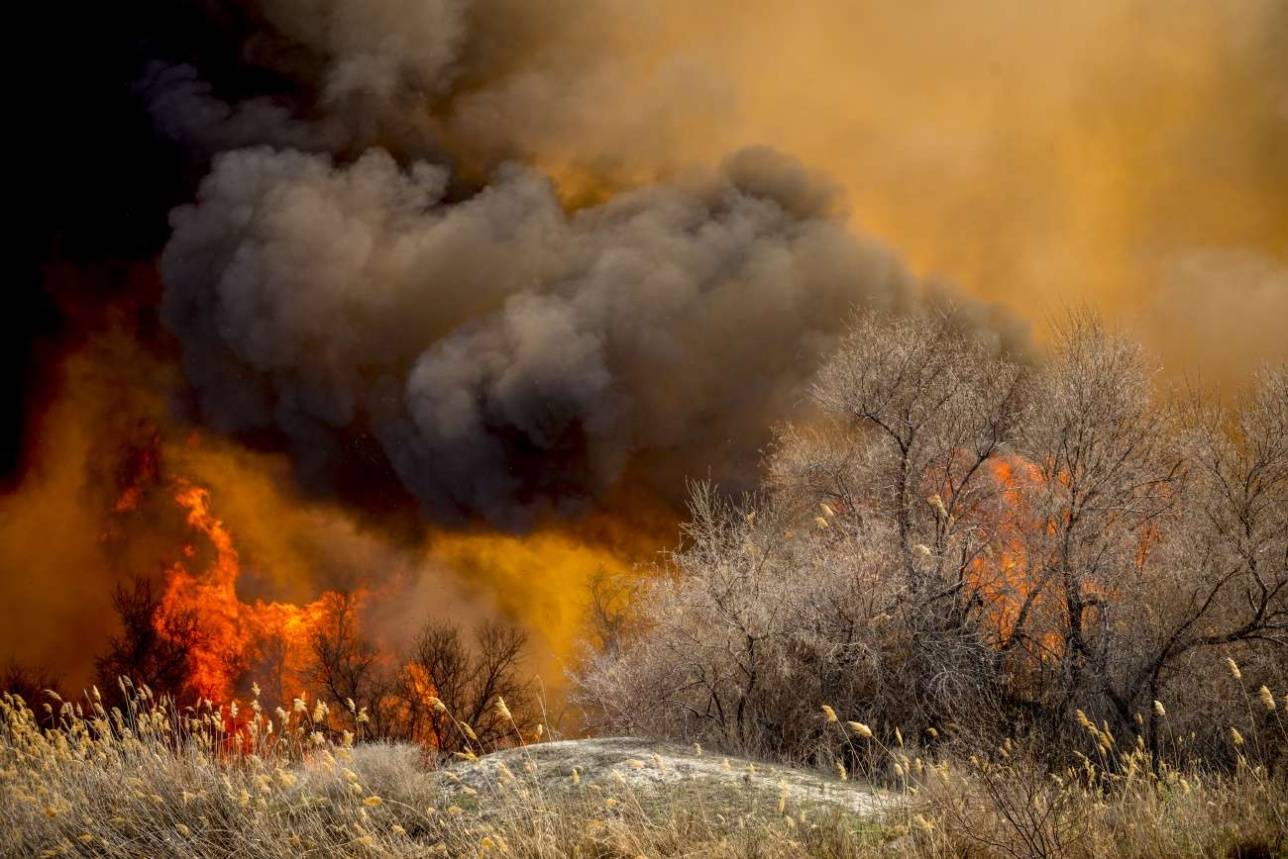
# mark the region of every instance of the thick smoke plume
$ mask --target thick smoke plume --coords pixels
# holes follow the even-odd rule
[[[636,75],[677,82],[678,58],[616,60],[639,22],[611,3],[552,18],[507,2],[383,2],[262,0],[256,34],[266,66],[296,82],[291,105],[261,95],[226,104],[188,68],[161,69],[146,88],[162,128],[219,153],[193,204],[176,210],[162,264],[165,323],[179,339],[199,418],[224,432],[286,444],[306,486],[335,487],[352,449],[391,474],[439,520],[480,517],[509,528],[576,511],[620,484],[625,476],[675,494],[688,476],[710,476],[731,487],[749,484],[771,425],[791,414],[804,383],[857,307],[899,308],[921,299],[914,278],[888,250],[851,232],[834,183],[764,146],[660,169],[627,179],[621,170],[572,170],[541,152],[551,122],[581,127],[594,115],[621,116],[621,106],[606,103],[616,81]],[[667,130],[698,104],[719,102],[717,79],[689,66],[694,83],[667,103],[653,87],[607,152],[628,163],[648,163],[636,148],[668,149]]]
[[[550,181],[523,167],[505,167],[490,186],[461,202],[447,202],[448,170],[422,162],[405,168],[377,149],[348,164],[298,152],[251,149],[220,155],[195,204],[177,211],[162,267],[167,286],[163,317],[183,343],[185,370],[198,391],[202,416],[221,430],[242,434],[272,428],[289,440],[306,471],[327,466],[356,426],[369,428],[403,484],[438,515],[482,514],[507,525],[603,492],[639,457],[651,459],[650,475],[669,481],[715,468],[726,478],[748,477],[767,427],[787,414],[804,381],[857,304],[896,306],[910,299],[911,278],[889,251],[854,238],[835,217],[832,189],[792,160],[768,150],[750,149],[730,157],[712,175],[626,192],[601,205],[565,212]]]

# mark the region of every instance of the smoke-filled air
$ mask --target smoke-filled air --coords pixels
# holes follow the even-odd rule
[[[788,414],[801,385],[855,306],[893,307],[911,301],[912,278],[889,250],[853,237],[830,214],[833,190],[787,157],[765,149],[743,149],[706,176],[625,191],[605,202],[571,211],[562,208],[551,181],[530,168],[508,164],[466,200],[449,201],[450,171],[424,161],[402,168],[384,150],[371,150],[344,166],[325,156],[259,148],[220,154],[193,203],[172,213],[174,233],[160,261],[165,288],[160,316],[181,341],[184,374],[194,387],[201,421],[224,432],[279,431],[307,481],[342,457],[345,433],[366,432],[396,477],[433,518],[480,516],[499,527],[524,527],[544,512],[573,514],[617,484],[635,460],[651,459],[641,484],[681,486],[686,473],[748,481],[767,428]]]
[[[123,8],[45,9],[28,32],[16,174],[19,268],[10,288],[0,485],[0,807],[0,853],[35,856],[521,855],[526,856],[1270,856],[1284,849],[1288,622],[1288,8],[1282,0],[918,0],[914,2],[603,0],[143,0]]]

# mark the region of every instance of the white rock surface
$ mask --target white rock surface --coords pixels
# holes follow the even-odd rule
[[[545,789],[590,790],[631,793],[638,798],[666,795],[689,788],[707,795],[724,791],[774,803],[783,797],[789,807],[835,807],[863,816],[874,816],[902,801],[899,795],[858,782],[826,777],[813,771],[771,764],[633,738],[613,737],[541,743],[492,753],[475,761],[460,761],[449,767],[463,786],[483,793],[516,782],[535,784]]]

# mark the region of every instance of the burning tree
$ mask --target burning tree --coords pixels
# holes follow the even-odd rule
[[[631,640],[591,661],[579,689],[611,725],[800,752],[820,741],[814,708],[823,700],[909,733],[957,722],[1053,735],[1068,731],[1079,707],[1118,729],[1142,728],[1157,750],[1165,731],[1200,730],[1229,696],[1211,686],[1204,668],[1233,655],[1272,684],[1282,683],[1288,637],[1288,370],[1265,373],[1248,403],[1231,410],[1189,395],[1162,395],[1145,351],[1082,315],[1058,328],[1048,356],[1033,362],[1016,359],[948,311],[897,318],[863,316],[809,389],[818,419],[780,432],[762,493],[735,503],[699,486],[684,542],[672,566],[636,607],[643,627]],[[1175,700],[1167,726],[1159,723],[1152,701]]]

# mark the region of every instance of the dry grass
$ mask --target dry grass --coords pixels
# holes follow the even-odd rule
[[[1059,774],[1040,774],[1019,750],[986,761],[979,759],[929,768],[922,789],[927,804],[926,823],[917,836],[921,852],[927,855],[967,855],[1017,857],[1276,857],[1287,852],[1288,791],[1282,775],[1271,777],[1264,768],[1241,762],[1234,773],[1186,772],[1153,763],[1140,747],[1114,760],[1109,768],[1089,758],[1080,766]]]
[[[311,719],[318,710],[302,705],[271,718],[257,714],[239,741],[224,728],[224,716],[208,706],[183,715],[141,689],[126,712],[107,710],[92,698],[78,705],[56,702],[47,715],[57,725],[44,728],[24,701],[8,696],[0,703],[0,856],[176,856],[295,857],[305,855],[457,856],[504,855],[542,857],[573,856],[707,855],[718,856],[867,855],[882,831],[852,815],[789,807],[779,811],[777,798],[746,792],[746,802],[729,801],[736,791],[686,792],[670,798],[644,794],[623,780],[575,776],[553,785],[530,778],[523,768],[483,769],[489,783],[477,789],[407,745],[336,742]]]
[[[359,743],[327,734],[312,717],[327,715],[304,702],[271,718],[257,712],[235,737],[224,728],[227,714],[210,707],[182,713],[140,689],[125,712],[106,710],[92,695],[79,705],[53,701],[42,722],[22,700],[7,696],[0,705],[0,854],[8,856],[294,857],[311,855],[597,857],[678,856],[832,857],[905,856],[1283,856],[1288,795],[1283,778],[1243,759],[1225,775],[1157,767],[1137,745],[1118,752],[1118,738],[1094,736],[1096,753],[1065,773],[1041,776],[1022,749],[1009,742],[972,758],[925,759],[913,748],[872,746],[883,765],[874,774],[905,800],[877,820],[761,794],[706,790],[699,785],[647,796],[627,780],[569,774],[568,778],[532,777],[523,766],[482,768],[487,784],[436,767],[413,747]],[[877,744],[869,734],[848,726],[842,715],[819,718],[854,744]]]

